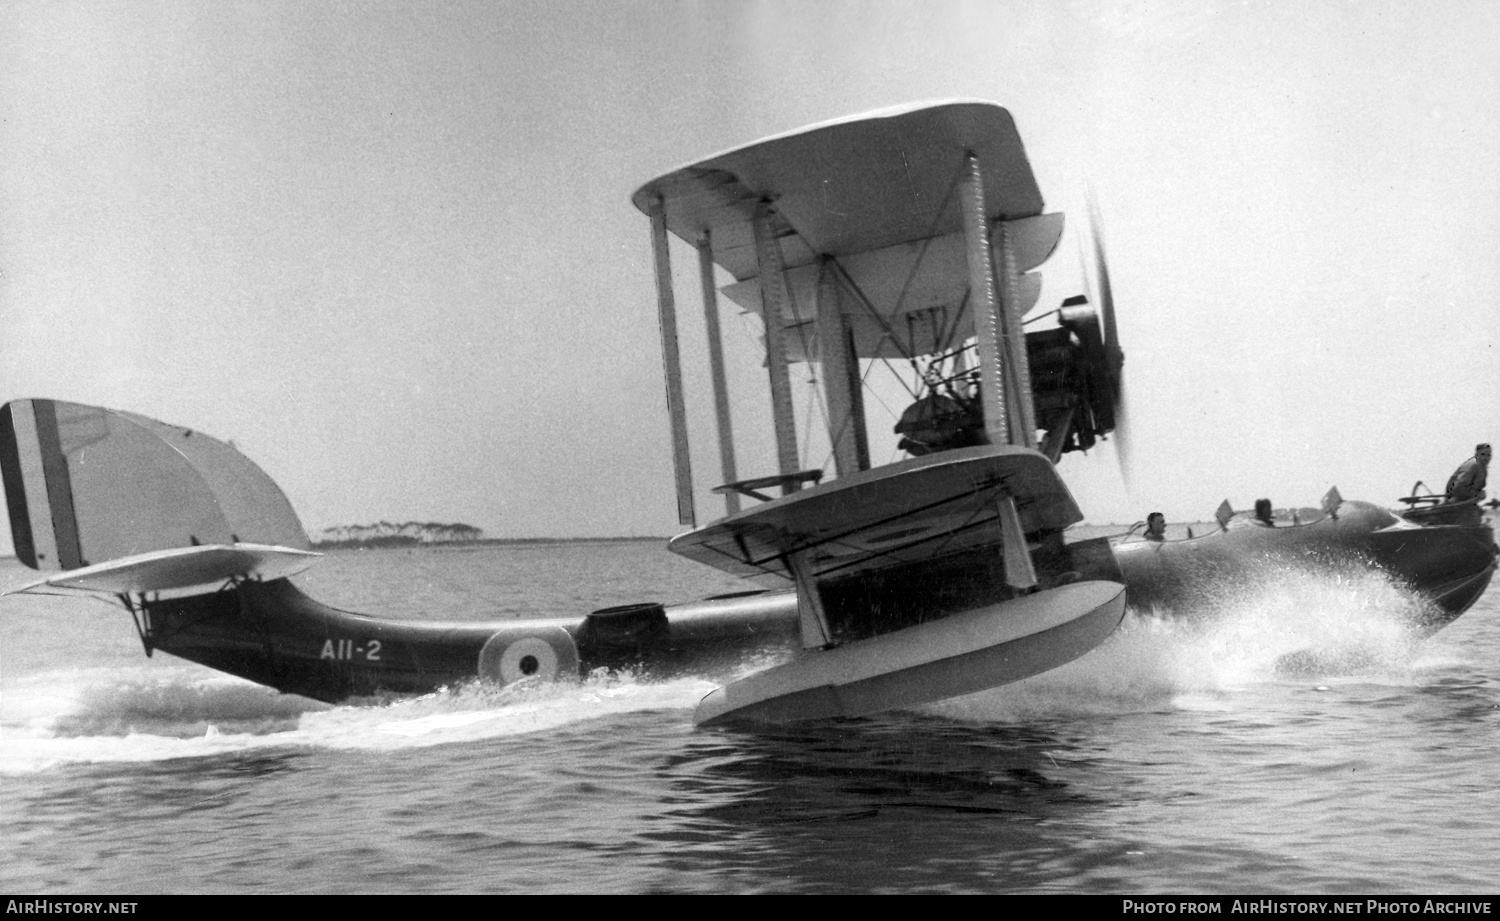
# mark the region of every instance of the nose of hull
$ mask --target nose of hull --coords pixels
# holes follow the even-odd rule
[[[1447,616],[1436,616],[1424,622],[1423,626],[1434,631],[1445,626],[1470,608],[1482,595],[1487,588],[1497,568],[1495,563],[1480,571],[1434,587],[1425,591]]]
[[[1134,541],[1114,547],[1131,604],[1141,608],[1157,605],[1180,609],[1212,596],[1215,587],[1229,580],[1253,582],[1257,569],[1268,561],[1283,560],[1301,564],[1363,562],[1378,567],[1435,603],[1435,612],[1423,626],[1434,631],[1452,622],[1479,599],[1495,574],[1499,553],[1492,530],[1487,525],[1442,525],[1414,526],[1368,503],[1347,502],[1338,519],[1327,519],[1303,525],[1272,528],[1240,527],[1189,540],[1160,542]]]

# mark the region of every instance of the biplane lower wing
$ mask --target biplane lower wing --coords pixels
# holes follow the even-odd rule
[[[1124,591],[1111,566],[1083,566],[1083,556],[1062,548],[1061,530],[1083,518],[1054,465],[1038,451],[1017,446],[980,446],[946,451],[855,474],[774,500],[674,539],[669,546],[678,553],[740,575],[794,583],[804,651],[792,661],[740,679],[712,693],[699,705],[695,722],[780,722],[861,715],[979,691],[1046,671],[1080,656],[1104,640],[1124,617]]]
[[[787,558],[803,555],[817,578],[844,577],[871,570],[915,563],[997,543],[1001,499],[1013,498],[1023,532],[1058,531],[1084,518],[1055,467],[1040,452],[1013,446],[982,446],[947,451],[864,471],[751,508],[672,539],[668,548],[681,555],[744,577],[770,577],[773,584],[793,581]]]

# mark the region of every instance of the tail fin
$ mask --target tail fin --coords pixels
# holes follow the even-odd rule
[[[36,570],[68,570],[149,552],[207,544],[257,543],[306,550],[311,544],[289,501],[268,475],[232,446],[194,431],[125,412],[52,400],[25,398],[0,406],[0,467],[17,558]]]

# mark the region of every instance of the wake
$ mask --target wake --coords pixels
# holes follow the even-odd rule
[[[146,669],[120,669],[35,675],[7,694],[0,731],[0,775],[31,774],[60,764],[150,762],[284,747],[330,750],[398,750],[468,742],[546,731],[582,722],[653,710],[683,710],[684,718],[715,685],[698,677],[648,682],[631,673],[600,670],[580,680],[549,682],[524,681],[502,687],[473,682],[422,696],[364,700],[331,706],[196,668],[183,668],[166,675]]]

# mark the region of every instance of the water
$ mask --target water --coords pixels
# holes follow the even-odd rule
[[[286,696],[162,655],[145,659],[125,612],[88,599],[0,598],[0,890],[37,893],[692,892],[879,892],[1463,894],[1494,892],[1500,879],[1500,606],[1495,589],[1453,626],[1423,641],[1406,627],[1418,603],[1372,573],[1284,570],[1255,593],[1235,592],[1193,613],[1134,612],[1105,645],[1069,666],[1018,684],[911,712],[769,732],[692,729],[692,707],[713,686],[706,676],[657,682],[647,675],[594,675],[579,683],[504,689],[463,687],[417,698],[336,708]],[[681,600],[743,586],[644,542],[336,553],[298,580],[316,598],[371,613],[449,619],[568,614],[635,600]],[[14,586],[34,575],[13,561],[0,562],[0,585]]]

